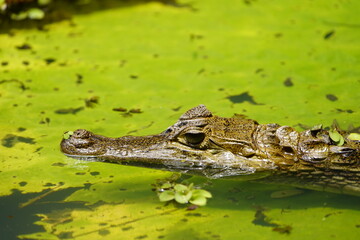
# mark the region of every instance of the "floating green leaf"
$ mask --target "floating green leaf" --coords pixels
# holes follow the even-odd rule
[[[213,195],[209,192],[205,190],[201,189],[196,189],[192,191],[192,196],[190,200],[190,203],[200,206],[202,206],[206,205],[207,201],[207,198],[211,198],[212,196]]]
[[[190,203],[195,204],[199,206],[203,206],[206,205],[207,199],[212,197],[211,193],[205,190],[201,189],[194,189],[194,185],[195,184],[191,183],[187,185],[178,183],[176,184],[172,182],[165,182],[158,187],[155,185],[159,198],[161,202],[165,202],[175,200],[177,203],[184,204]]]
[[[193,192],[193,196],[195,197],[200,196],[207,198],[211,198],[212,196],[212,194],[208,191],[201,189],[196,189],[191,192]]]
[[[181,204],[185,204],[188,203],[192,195],[192,194],[191,190],[190,192],[177,192],[176,190],[175,195],[175,201]]]
[[[175,197],[175,192],[172,190],[167,190],[162,192],[157,196],[159,196],[159,200],[162,202],[165,202],[173,200]]]
[[[202,196],[196,196],[198,197],[193,197],[190,199],[190,203],[200,206],[205,206],[207,202],[207,198],[206,198]]]
[[[360,141],[360,134],[358,133],[350,133],[347,138],[351,140],[353,140]]]
[[[173,185],[171,183],[167,182],[163,184],[162,184],[160,188],[163,189],[167,189],[173,187]]]
[[[345,140],[344,141],[344,137],[335,129],[333,129],[329,131],[329,135],[332,140],[339,146],[342,146],[343,145]]]
[[[30,19],[43,19],[45,14],[44,11],[38,8],[32,8],[27,11],[28,17]]]
[[[174,190],[177,192],[185,192],[189,191],[189,187],[185,185],[181,184],[177,184],[174,186]]]
[[[74,132],[72,131],[68,131],[63,134],[63,139],[68,139],[72,136],[70,135],[73,135]]]

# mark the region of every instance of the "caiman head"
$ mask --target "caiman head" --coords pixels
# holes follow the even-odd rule
[[[118,138],[110,138],[94,134],[86,130],[81,129],[77,130],[68,138],[61,141],[61,151],[68,156],[79,159],[98,161],[153,168],[205,176],[211,178],[242,176],[247,176],[251,179],[264,177],[276,168],[273,162],[267,159],[263,153],[259,152],[254,144],[253,135],[259,125],[256,121],[238,118],[224,118],[215,116],[203,105],[199,105],[183,114],[176,123],[160,134],[147,136],[126,136]]]

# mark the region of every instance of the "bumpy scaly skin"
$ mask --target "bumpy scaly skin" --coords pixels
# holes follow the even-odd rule
[[[337,146],[331,139],[328,132],[322,129],[310,130],[299,132],[288,126],[280,126],[276,124],[270,124],[262,125],[253,120],[236,118],[224,118],[215,116],[203,105],[199,105],[183,114],[177,122],[165,131],[157,135],[138,137],[128,136],[117,138],[110,138],[94,134],[86,130],[76,130],[70,138],[61,140],[61,149],[64,154],[76,158],[161,169],[205,176],[211,178],[219,178],[228,177],[285,184],[306,188],[355,195],[360,196],[360,142],[350,140],[345,137],[345,145]]]

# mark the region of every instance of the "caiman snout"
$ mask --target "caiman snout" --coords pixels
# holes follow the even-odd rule
[[[78,155],[98,155],[104,153],[105,149],[100,146],[104,145],[103,140],[100,136],[97,136],[90,132],[86,130],[82,129],[78,129],[72,133],[68,132],[64,133],[64,137],[61,143],[61,148],[62,152],[69,156]]]

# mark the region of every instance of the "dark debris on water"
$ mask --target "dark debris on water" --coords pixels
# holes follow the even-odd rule
[[[252,222],[255,226],[256,225],[267,227],[272,227],[272,230],[278,232],[282,234],[290,234],[292,230],[292,227],[289,225],[282,225],[272,221],[272,219],[268,217],[265,213],[266,209],[264,207],[258,206],[257,205],[255,214],[254,219]]]
[[[9,148],[13,147],[18,143],[35,144],[36,144],[36,142],[34,138],[29,137],[25,137],[12,134],[7,134],[2,140],[1,142],[2,146]]]
[[[235,104],[236,103],[240,103],[247,102],[254,105],[264,105],[260,103],[258,103],[253,99],[255,98],[248,93],[250,92],[243,92],[243,93],[236,95],[231,95],[227,97],[225,97],[231,101],[231,102]]]

